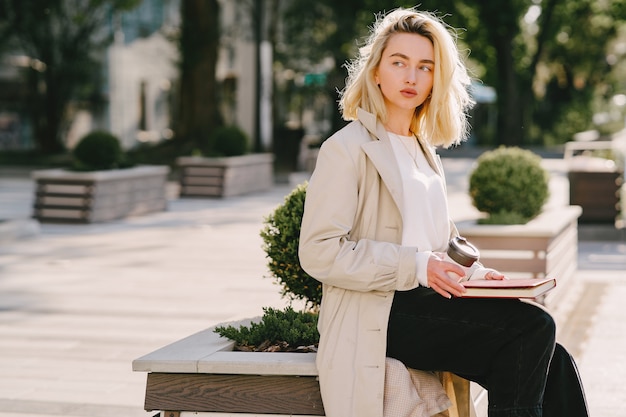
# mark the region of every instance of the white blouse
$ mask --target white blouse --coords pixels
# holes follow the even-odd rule
[[[447,250],[450,231],[446,191],[443,178],[435,172],[428,162],[416,138],[412,136],[403,136],[388,132],[401,174],[403,186],[403,207],[400,207],[403,220],[403,234],[402,244],[408,246],[414,246],[418,247],[417,260],[417,278],[421,285],[428,286],[426,271],[428,259],[434,251],[440,252]]]

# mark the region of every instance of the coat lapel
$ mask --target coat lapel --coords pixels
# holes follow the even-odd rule
[[[379,123],[376,116],[359,108],[357,111],[357,115],[360,122],[365,126],[372,136],[380,140],[389,144],[390,139],[382,123]],[[417,138],[419,144],[431,168],[438,174],[443,177],[443,173],[439,158],[432,150],[431,147],[424,143],[422,139]],[[389,149],[393,155],[393,151],[389,145]],[[391,159],[395,162],[395,157]]]
[[[374,115],[364,111],[358,108],[358,117],[361,122],[367,129],[374,140],[366,143],[361,146],[363,150],[374,166],[390,193],[394,201],[398,208],[403,207],[402,181],[396,158],[389,138],[383,125],[379,123]]]

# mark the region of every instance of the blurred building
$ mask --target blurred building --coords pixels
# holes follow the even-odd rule
[[[180,0],[143,0],[136,9],[112,16],[108,27],[102,29],[111,32],[114,40],[102,56],[104,81],[99,104],[75,111],[65,142],[70,148],[86,133],[94,129],[106,129],[119,137],[124,147],[129,148],[143,142],[157,142],[174,136],[172,117],[176,110],[176,90],[178,83],[178,46],[175,39],[180,25]],[[222,111],[226,122],[238,125],[252,138],[258,126],[265,147],[271,140],[271,48],[267,42],[260,44],[260,62],[256,52],[257,44],[255,36],[251,3],[221,0],[222,38],[217,73],[221,85]],[[33,146],[27,121],[18,104],[24,92],[20,83],[19,68],[23,63],[15,61],[10,54],[6,54],[0,68],[0,149],[27,149]],[[257,79],[257,67],[262,75]],[[257,91],[257,80],[261,83]]]

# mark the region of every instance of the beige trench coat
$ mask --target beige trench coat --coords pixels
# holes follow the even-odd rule
[[[372,114],[359,110],[359,120],[351,123],[323,143],[318,156],[316,168],[309,182],[301,229],[299,255],[303,269],[323,283],[323,296],[319,319],[320,340],[317,363],[326,417],[383,417],[387,323],[395,290],[411,290],[419,285],[416,275],[416,252],[419,248],[401,246],[402,236],[402,183],[390,140],[384,128]],[[427,158],[434,170],[443,176],[443,170],[439,159],[429,147],[425,147]],[[451,222],[451,234],[457,234],[456,228]]]

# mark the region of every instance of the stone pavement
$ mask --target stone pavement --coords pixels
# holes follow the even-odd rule
[[[260,315],[264,306],[283,308],[287,303],[268,274],[260,234],[264,219],[293,187],[281,183],[268,192],[225,199],[176,199],[176,186],[172,184],[172,198],[165,212],[94,225],[37,224],[30,220],[33,186],[26,173],[0,169],[0,219],[12,219],[0,224],[0,417],[47,417],[56,416],[93,417],[119,415],[132,417],[153,415],[142,410],[146,374],[131,372],[132,360],[185,336],[224,321]],[[554,313],[560,327],[559,339],[572,351],[578,361],[593,417],[621,417],[626,415],[626,393],[621,384],[626,378],[626,269],[626,242],[623,235],[612,235],[604,239],[579,242],[579,269],[575,282]],[[456,221],[476,216],[466,192],[471,159],[444,158],[449,186],[451,214]],[[543,160],[552,175],[550,204],[567,204],[567,181],[561,160]]]

